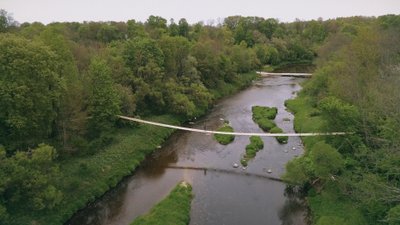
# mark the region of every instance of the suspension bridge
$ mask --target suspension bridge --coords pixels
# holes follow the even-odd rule
[[[272,137],[278,137],[282,136],[295,137],[318,136],[331,136],[346,135],[351,133],[343,132],[331,132],[309,133],[257,133],[235,132],[229,132],[209,130],[198,129],[194,128],[178,126],[174,125],[156,122],[131,117],[123,116],[119,115],[118,117],[121,119],[127,120],[139,123],[152,125],[162,127],[180,130],[209,134],[221,134],[226,135],[245,136],[249,136]]]

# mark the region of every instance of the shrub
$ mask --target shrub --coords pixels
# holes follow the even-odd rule
[[[259,121],[257,122],[260,128],[267,132],[269,132],[272,128],[276,126],[276,125],[273,121],[266,119],[259,119],[261,120],[257,120]]]
[[[248,164],[247,159],[243,158],[242,158],[240,162],[241,163],[243,167],[247,167]]]
[[[262,140],[259,136],[252,136],[248,139],[250,139],[250,144],[247,145],[246,148],[245,160],[247,161],[247,159],[253,158],[257,155],[255,154],[264,147],[264,144]],[[244,164],[241,161],[242,165]]]
[[[275,118],[277,114],[277,108],[275,107],[256,106],[253,106],[252,109],[253,115],[253,119],[257,120],[261,118],[266,118],[271,120],[275,119]]]
[[[283,143],[287,143],[288,139],[288,136],[277,136],[276,139],[278,142],[282,144]],[[276,127],[273,128],[269,131],[272,133],[283,133],[283,130],[280,128],[276,126]]]
[[[214,137],[220,144],[226,145],[234,141],[235,136],[234,135],[220,134],[215,134]],[[234,132],[234,129],[230,126],[228,124],[224,124],[224,125],[217,130],[217,131],[228,132]]]
[[[277,125],[271,120],[275,119],[277,112],[277,108],[275,107],[254,106],[252,108],[253,116],[252,115],[253,121],[255,121],[259,126],[259,127],[265,131],[269,131],[270,130]]]
[[[251,136],[250,138],[250,142],[254,144],[258,149],[262,149],[264,146],[264,144],[261,138],[262,137],[256,136]]]

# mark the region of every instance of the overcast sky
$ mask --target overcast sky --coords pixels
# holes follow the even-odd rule
[[[191,23],[202,21],[207,22],[213,20],[217,21],[231,15],[254,16],[258,16],[268,18],[276,18],[284,22],[289,22],[298,18],[303,20],[316,19],[320,17],[324,19],[361,15],[366,16],[377,16],[387,14],[400,14],[400,0],[194,0],[114,0],[110,1],[98,0],[0,0],[0,8],[4,9],[13,15],[14,19],[21,23],[38,21],[46,24],[55,21],[125,21],[131,19],[144,21],[151,15],[161,16],[167,19],[173,18],[177,21],[181,18],[185,18]]]

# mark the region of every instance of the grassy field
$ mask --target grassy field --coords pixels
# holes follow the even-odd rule
[[[147,214],[139,217],[130,225],[185,225],[189,224],[190,218],[190,212],[192,196],[192,189],[190,185],[184,182],[182,182],[175,187],[168,196],[151,209],[151,211]]]

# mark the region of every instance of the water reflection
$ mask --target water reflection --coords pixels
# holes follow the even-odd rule
[[[279,217],[282,221],[282,225],[291,225],[304,224],[304,219],[306,216],[305,207],[305,203],[301,192],[290,187],[286,187],[285,189],[285,193],[284,194],[286,198],[284,206],[279,210]]]

